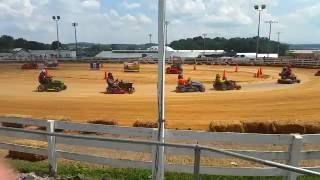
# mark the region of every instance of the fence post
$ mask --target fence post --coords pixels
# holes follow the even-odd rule
[[[155,158],[156,154],[156,145],[153,145],[152,148],[151,159],[152,157],[152,175],[154,175],[155,171],[154,173],[155,163],[156,163],[155,160],[156,156]],[[157,139],[157,129],[153,129],[152,136],[152,141],[156,141]]]
[[[200,179],[199,174],[200,176],[200,161],[201,149],[197,143],[194,150],[194,180],[198,180]]]
[[[56,140],[55,136],[48,136],[48,153],[49,169],[49,173],[50,177],[56,177],[57,173],[57,169],[56,152],[56,143],[55,145]],[[48,120],[47,128],[47,132],[50,133],[54,133],[55,131],[55,121],[53,120]]]
[[[301,152],[303,148],[303,138],[301,135],[297,134],[293,134],[292,137],[293,137],[292,142],[289,148],[289,158],[288,165],[295,166],[295,167],[299,167],[299,165],[301,158]],[[285,178],[283,179],[288,180],[296,180],[298,176],[298,174],[293,172],[288,172],[288,176]]]

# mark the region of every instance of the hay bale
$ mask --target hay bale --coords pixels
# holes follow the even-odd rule
[[[242,124],[243,124],[244,132],[249,133],[256,133],[267,134],[271,134],[275,132],[275,130],[274,126],[272,122],[265,122],[249,121],[243,121]]]
[[[32,162],[36,162],[41,161],[48,159],[48,157],[43,155],[39,155],[30,153],[26,153],[22,152],[12,151],[10,150],[7,156],[6,157],[6,158],[15,159],[24,160]]]
[[[94,124],[109,125],[118,125],[118,122],[113,120],[91,120],[86,123]]]
[[[287,134],[296,133],[303,134],[305,133],[305,129],[304,125],[299,124],[299,122],[285,122],[287,121],[283,122],[282,121],[280,122],[275,122],[273,123],[275,128],[275,133],[278,134]]]
[[[23,128],[27,127],[27,125],[15,123],[2,122],[2,126],[4,127],[19,128]]]
[[[158,128],[158,124],[157,122],[145,121],[135,121],[133,125],[133,127],[137,127],[150,128]]]
[[[222,122],[224,123],[214,121],[210,123],[209,127],[209,131],[212,132],[232,132],[243,133],[244,131],[242,124],[243,123],[237,122],[228,123]]]
[[[7,156],[5,157],[8,158],[15,159],[24,160],[32,162],[42,161],[47,159],[48,157],[44,155],[40,155],[31,153],[27,153],[14,151],[9,151]],[[17,140],[13,142],[15,143],[14,144],[22,145],[27,146],[41,148],[45,149],[46,147],[47,149],[47,143],[45,142],[36,141],[32,140]]]
[[[319,134],[320,132],[320,123],[308,123],[304,125],[305,127],[305,133],[308,134]]]

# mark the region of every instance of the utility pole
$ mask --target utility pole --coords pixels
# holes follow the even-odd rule
[[[166,35],[166,40],[165,45],[168,46],[168,26],[170,22],[169,21],[165,21],[165,27],[166,33],[165,37]]]
[[[149,38],[149,42],[151,48],[152,45],[152,34],[150,34],[152,33],[148,34]]]
[[[257,44],[256,47],[256,60],[258,59],[259,47],[260,31],[261,17],[261,13],[265,8],[266,10],[266,5],[262,4],[264,5],[256,5],[255,4],[254,9],[258,11],[259,15],[258,30]]]
[[[201,34],[203,35],[203,50],[204,54],[203,55],[205,56],[206,45],[206,41],[205,41],[208,34],[206,33]]]
[[[74,26],[75,39],[76,53],[76,59],[78,56],[78,48],[77,35],[77,29],[78,23],[74,22],[75,23],[72,23],[73,28]]]
[[[267,56],[268,58],[271,50],[271,38],[272,28],[272,24],[277,23],[279,22],[271,20],[269,21],[265,21],[265,23],[269,24],[269,35],[268,40],[269,38],[268,47],[268,52]]]
[[[281,32],[277,32],[278,38],[277,42],[278,40],[278,46],[277,53],[278,51],[278,56],[280,56],[280,36]]]
[[[52,19],[56,22],[56,26],[57,40],[57,44],[58,58],[60,58],[60,48],[59,33],[59,28],[58,23],[60,19],[60,16],[52,16]]]
[[[165,59],[166,55],[165,46],[165,22],[166,0],[158,0],[158,43],[158,87],[158,128],[157,141],[161,143],[165,143],[165,98],[164,100],[165,94]],[[155,155],[153,165],[154,165],[153,170],[153,180],[164,180],[164,167],[165,161],[164,146],[157,145],[155,148]]]

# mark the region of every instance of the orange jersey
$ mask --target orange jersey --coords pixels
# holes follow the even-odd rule
[[[181,85],[186,85],[188,81],[184,79],[178,79],[178,84]]]

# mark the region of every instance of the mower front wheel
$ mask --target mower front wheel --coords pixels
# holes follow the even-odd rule
[[[67,86],[65,85],[63,85],[63,90],[66,90],[67,88]]]
[[[133,94],[135,92],[135,88],[133,86],[128,92],[129,94]]]

